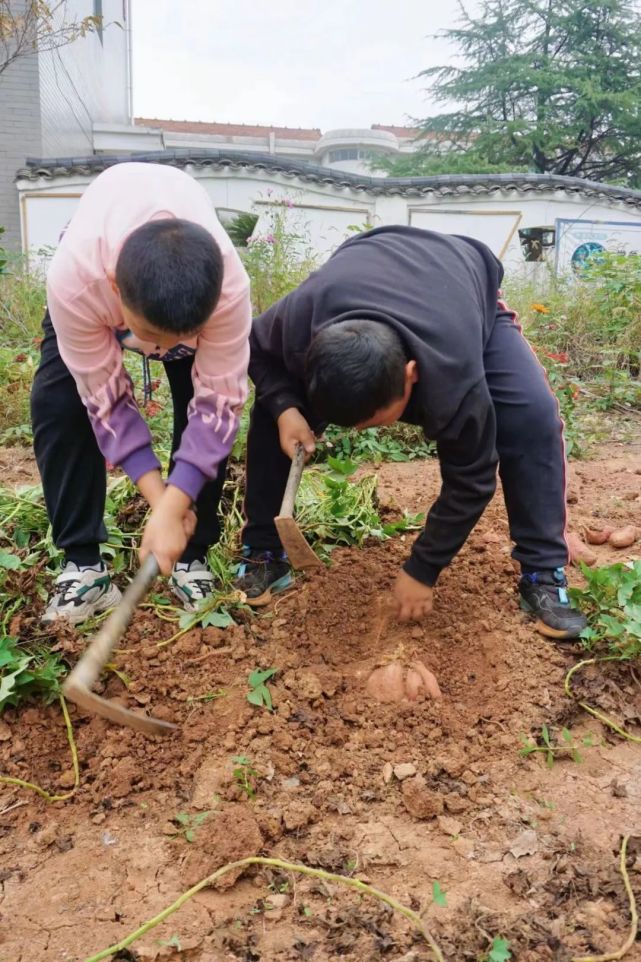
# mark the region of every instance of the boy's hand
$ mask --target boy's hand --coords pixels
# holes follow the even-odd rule
[[[419,620],[431,611],[433,606],[433,588],[425,585],[412,577],[402,570],[398,574],[394,587],[393,592],[397,615],[400,621]]]
[[[190,506],[191,502],[189,497],[179,489],[169,485],[160,499],[156,502],[144,530],[140,551],[140,559],[142,563],[149,553],[153,553],[157,559],[161,573],[168,576],[184,551],[196,525],[196,516]]]
[[[289,408],[282,412],[277,420],[281,449],[293,461],[297,443],[302,443],[306,454],[306,460],[315,450],[315,436],[303,415],[295,408]]]

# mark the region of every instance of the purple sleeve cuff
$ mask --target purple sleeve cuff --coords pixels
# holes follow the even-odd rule
[[[176,464],[168,479],[167,483],[172,485],[178,488],[191,497],[193,503],[196,501],[204,484],[211,479],[191,463],[185,461],[179,460]]]
[[[135,484],[138,479],[150,471],[157,470],[161,470],[161,466],[152,449],[151,446],[145,446],[134,451],[128,455],[120,462],[120,466]]]

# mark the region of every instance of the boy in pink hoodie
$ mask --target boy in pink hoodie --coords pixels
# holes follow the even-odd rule
[[[44,616],[45,622],[64,617],[76,624],[120,600],[100,555],[100,543],[107,539],[103,520],[106,484],[105,461],[124,470],[148,502],[152,510],[142,537],[141,557],[152,551],[185,607],[192,610],[214,587],[205,559],[207,550],[219,537],[218,504],[224,480],[226,460],[235,439],[240,411],[246,398],[251,318],[249,282],[235,249],[217,219],[208,194],[190,175],[169,166],[128,162],[108,168],[87,188],[52,260],[47,279],[47,301],[41,359],[32,390],[34,446],[55,544],[65,552],[65,562]],[[151,444],[151,435],[134,399],[131,379],[122,362],[125,348],[165,365],[174,404],[172,459],[166,484]]]

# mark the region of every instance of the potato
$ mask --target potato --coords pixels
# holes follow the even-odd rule
[[[612,526],[605,526],[602,528],[591,528],[585,527],[583,530],[584,537],[588,544],[593,545],[602,545],[607,541],[610,535],[614,530]]]
[[[569,553],[569,558],[571,563],[577,566],[582,562],[589,566],[593,566],[596,562],[597,558],[596,554],[585,544],[577,534],[569,533],[566,537]]]
[[[613,547],[621,549],[631,546],[637,540],[637,529],[632,525],[629,525],[613,531],[610,535],[608,541]]]

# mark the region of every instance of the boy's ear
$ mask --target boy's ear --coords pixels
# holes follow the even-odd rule
[[[120,292],[115,279],[115,274],[107,272],[107,278],[114,293],[119,296]]]
[[[407,362],[405,370],[406,379],[406,383],[413,384],[417,383],[419,378],[418,373],[418,368],[416,360],[411,360]]]

